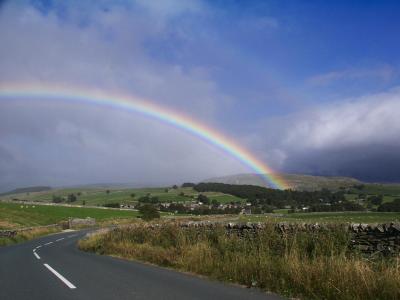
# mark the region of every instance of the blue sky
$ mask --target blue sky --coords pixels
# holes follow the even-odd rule
[[[4,1],[0,8],[0,31],[3,41],[0,51],[0,81],[11,82],[35,81],[76,85],[118,91],[144,97],[193,117],[221,131],[249,149],[273,168],[285,172],[352,176],[373,181],[400,181],[396,168],[400,165],[399,146],[399,122],[395,113],[399,108],[400,54],[400,3],[396,1],[243,1],[170,0],[150,1],[32,1]],[[77,161],[101,172],[107,167],[94,163],[99,157],[112,161],[121,168],[126,160],[132,161],[125,171],[102,176],[93,176],[88,170],[80,181],[137,180],[130,169],[145,169],[145,182],[159,173],[156,181],[160,182],[177,167],[162,162],[174,161],[181,170],[173,179],[177,181],[187,179],[200,180],[204,177],[249,171],[217,151],[185,135],[152,123],[154,134],[141,146],[127,142],[127,137],[141,137],[146,131],[145,120],[136,117],[134,130],[128,120],[117,128],[112,122],[99,126],[76,117],[83,108],[52,110],[60,118],[46,120],[67,135],[77,147],[71,150],[59,139],[60,131],[51,132],[39,124],[34,138],[29,132],[32,107],[22,109],[3,104],[3,114],[15,113],[15,124],[2,124],[8,138],[0,142],[0,156],[6,157],[0,163],[4,170],[29,169],[31,175],[26,176],[23,183],[33,183],[32,178],[39,174],[48,174],[37,180],[46,181],[58,174],[56,169],[42,169],[43,157],[53,157],[59,168]],[[119,159],[107,156],[107,141],[112,136],[123,144]],[[116,112],[87,112],[95,119],[121,119]],[[0,175],[8,185],[15,185],[19,174],[16,170],[14,175]],[[20,143],[38,152],[27,162],[24,158],[29,154],[20,149]],[[177,157],[176,152],[183,144],[190,154],[186,159]],[[75,173],[71,170],[65,181],[49,182],[55,184],[74,183]],[[35,116],[43,114],[48,119],[53,106],[44,106]],[[150,152],[160,144],[168,150],[161,154]],[[43,139],[55,140],[44,152]],[[60,152],[69,154],[63,163],[56,154]],[[199,161],[198,167],[192,168],[193,159]],[[180,137],[172,139],[159,138],[172,135]]]

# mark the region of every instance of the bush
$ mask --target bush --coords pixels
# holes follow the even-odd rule
[[[64,199],[60,196],[54,195],[52,197],[52,202],[55,203],[59,203],[63,202]]]
[[[367,198],[367,201],[374,205],[381,205],[383,200],[383,196],[381,195],[377,196],[373,195],[375,196],[371,196]]]
[[[116,203],[107,203],[103,205],[104,207],[115,208],[120,208],[120,203],[114,202]]]
[[[199,194],[197,199],[198,201],[204,203],[202,204],[206,204],[206,205],[210,203],[210,201],[208,197],[202,194]]]
[[[378,207],[378,211],[381,212],[400,212],[400,199],[394,199],[393,202],[390,202],[382,204]]]
[[[68,202],[73,202],[77,201],[77,197],[73,194],[69,194],[67,200],[68,198]]]

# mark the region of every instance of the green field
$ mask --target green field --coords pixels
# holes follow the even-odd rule
[[[351,188],[350,191],[352,196],[357,196],[358,194],[363,195],[382,195],[386,197],[395,198],[400,198],[400,184],[364,184],[362,188],[361,189]]]
[[[93,208],[66,207],[62,206],[38,205],[24,205],[12,203],[0,203],[0,229],[4,229],[54,224],[63,220],[67,220],[69,217],[80,218],[92,217],[98,221],[110,219],[123,218],[134,218],[139,214],[135,211],[127,211]]]
[[[41,192],[35,192],[9,195],[0,197],[0,199],[10,200],[14,199],[31,201],[48,202],[52,202],[53,195],[65,197],[72,193],[78,196],[78,200],[74,204],[80,205],[84,203],[87,205],[103,205],[107,203],[112,203],[117,202],[121,204],[133,204],[141,197],[148,195],[159,198],[160,202],[190,202],[199,194],[193,188],[179,188],[175,189],[169,188],[146,188],[124,189],[108,189],[109,193],[107,193],[107,189],[103,188],[85,188],[79,189],[75,188],[73,189],[57,189]],[[216,192],[207,192],[202,193],[212,200],[214,199],[221,203],[242,201],[244,200],[234,196]],[[130,196],[134,193],[134,197]]]
[[[382,212],[319,212],[317,213],[294,213],[288,214],[288,213],[253,215],[244,215],[239,217],[239,221],[244,222],[264,222],[268,221],[285,222],[325,223],[377,223],[400,222],[400,212],[396,213]]]

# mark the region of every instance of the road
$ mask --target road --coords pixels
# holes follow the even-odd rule
[[[141,263],[87,253],[78,250],[76,246],[77,240],[84,235],[85,231],[56,234],[16,245],[0,248],[0,299],[4,300],[9,299],[15,300],[24,299],[34,300],[57,299],[133,299],[216,299],[220,300],[251,299],[262,299],[266,300],[283,299],[277,296],[263,293],[254,289],[248,289],[212,281],[187,274]]]

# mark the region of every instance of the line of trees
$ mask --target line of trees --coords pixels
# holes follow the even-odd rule
[[[304,206],[308,206],[326,203],[334,204],[346,201],[343,191],[333,192],[326,189],[318,191],[304,191],[282,190],[272,189],[259,186],[249,185],[235,185],[219,183],[200,183],[194,186],[194,189],[199,192],[220,192],[236,196],[240,198],[246,199],[254,205],[272,205],[281,208],[289,205],[297,207]]]
[[[377,210],[381,212],[400,212],[400,198],[396,199],[394,199],[393,202],[389,202],[381,204],[378,208]]]

